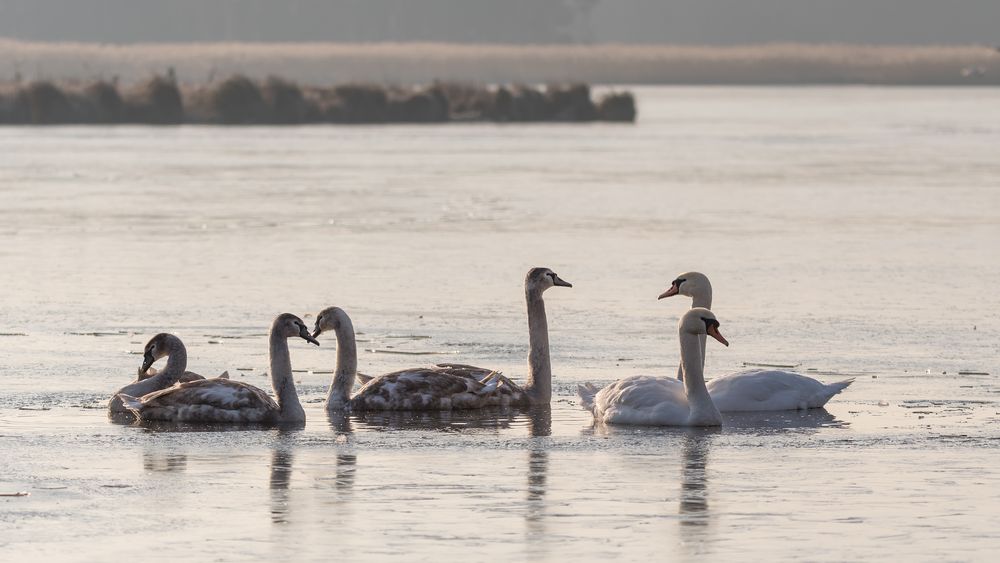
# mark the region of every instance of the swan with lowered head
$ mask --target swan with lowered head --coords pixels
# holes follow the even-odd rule
[[[723,412],[798,410],[821,408],[834,396],[849,386],[853,379],[827,384],[806,376],[792,372],[776,370],[748,370],[715,378],[708,382],[707,387],[716,406]],[[699,272],[686,272],[676,277],[668,290],[659,295],[659,300],[676,295],[692,297],[692,307],[703,307],[710,310],[712,303],[712,287],[707,277]],[[678,369],[678,379],[683,378],[683,370]],[[704,337],[702,337],[703,351],[704,355]]]
[[[183,343],[177,336],[166,333],[160,333],[151,338],[144,347],[143,362],[139,370],[139,376],[137,380],[119,389],[110,399],[108,407],[110,416],[129,415],[130,411],[124,406],[120,395],[141,396],[167,388],[184,379],[186,375],[187,352]],[[168,357],[166,368],[161,371],[157,372],[151,367],[153,363],[163,357]],[[197,379],[203,379],[200,375]]]
[[[317,337],[325,331],[333,330],[337,338],[337,364],[328,395],[327,406],[328,411],[355,410],[438,410],[473,409],[494,406],[527,406],[550,403],[551,397],[551,372],[546,319],[542,293],[552,286],[573,287],[548,268],[534,268],[527,273],[525,283],[531,351],[528,358],[529,370],[527,384],[522,388],[497,372],[460,364],[441,364],[436,366],[405,369],[373,378],[366,382],[352,398],[350,394],[357,376],[357,350],[353,325],[347,314],[339,307],[329,307],[317,315],[313,336]]]
[[[270,346],[269,355],[272,387],[278,400],[273,400],[265,391],[246,383],[224,379],[207,379],[180,384],[139,397],[120,395],[124,405],[141,420],[205,423],[300,423],[305,421],[305,413],[299,401],[294,383],[287,340],[297,336],[318,345],[306,326],[297,316],[286,313],[278,316],[272,324],[269,339]]]
[[[592,412],[596,421],[608,424],[622,424],[672,426],[720,426],[723,420],[706,387],[701,362],[702,352],[698,336],[709,335],[728,347],[728,343],[719,331],[719,322],[710,310],[703,308],[693,308],[682,316],[678,325],[682,364],[685,374],[683,382],[674,378],[639,375],[621,379],[599,390],[588,383],[577,388],[583,406]]]

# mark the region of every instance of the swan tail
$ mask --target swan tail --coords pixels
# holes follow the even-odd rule
[[[811,408],[818,408],[822,407],[834,396],[838,394],[851,385],[855,381],[854,377],[849,379],[825,385],[823,390],[815,396]]]
[[[594,402],[594,398],[599,390],[591,383],[588,382],[577,386],[577,391],[581,401],[581,405],[588,410],[593,412]]]
[[[487,383],[480,389],[475,392],[476,395],[486,395],[492,393],[497,390],[500,382],[499,378],[494,378]]]
[[[135,397],[125,394],[121,393],[117,395],[122,402],[124,407],[130,411],[139,418],[141,406],[142,408],[141,400]]]
[[[226,380],[230,379],[230,376],[228,370],[223,372],[216,378],[219,379],[226,379]]]

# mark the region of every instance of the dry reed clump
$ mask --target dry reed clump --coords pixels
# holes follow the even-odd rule
[[[257,124],[269,121],[270,113],[259,88],[255,83],[245,76],[241,75],[235,75],[223,81],[216,87],[210,91],[206,97],[209,105],[206,112],[211,122],[226,124]]]
[[[598,119],[605,121],[626,122],[634,122],[637,115],[636,105],[634,96],[628,92],[613,92],[602,97],[598,102],[596,108]]]
[[[548,121],[551,117],[551,113],[550,106],[545,94],[528,86],[518,85],[511,88],[512,97],[509,121],[522,121],[526,122],[543,121]]]
[[[269,77],[260,84],[244,75],[234,75],[213,85],[179,88],[172,73],[165,76],[155,76],[121,93],[115,82],[99,81],[84,85],[59,85],[46,81],[0,86],[0,123],[46,124],[51,123],[105,123],[175,124],[184,123],[236,124],[359,123],[441,123],[451,121],[590,121],[596,119],[631,120],[635,117],[634,100],[630,95],[615,95],[594,104],[589,86],[583,84],[555,85],[542,89],[522,85],[496,87],[437,82],[429,86],[387,87],[371,84],[347,84],[328,88],[302,87],[281,78]]]
[[[450,117],[449,106],[449,101],[441,89],[434,87],[427,89],[417,89],[413,90],[403,89],[390,90],[389,94],[386,121],[402,123],[439,123],[448,121]]]
[[[123,97],[125,105],[125,116],[124,120],[130,123],[151,124],[179,124],[185,122],[184,105],[181,92],[173,78],[156,75],[126,92]]]
[[[591,98],[589,85],[581,84],[571,84],[569,85],[551,85],[546,88],[545,95],[551,115],[550,119],[557,121],[591,121],[597,118],[597,110]]]
[[[269,115],[267,122],[277,124],[297,124],[320,121],[320,111],[316,104],[308,100],[298,85],[277,77],[269,76],[259,89]]]
[[[449,118],[458,121],[496,120],[495,115],[496,98],[499,91],[466,83],[458,83],[436,82],[432,88],[436,95],[442,96],[447,102]]]
[[[103,80],[85,86],[79,96],[80,106],[80,117],[82,122],[91,123],[101,123],[105,124],[118,123],[123,120],[125,112],[125,104],[117,89],[115,84]]]
[[[29,84],[16,92],[14,102],[16,119],[21,123],[36,124],[50,124],[73,123],[77,121],[78,117],[73,104],[68,96],[58,86],[48,81],[37,81]]]
[[[334,87],[327,97],[329,104],[325,107],[324,116],[328,121],[335,123],[382,123],[387,121],[389,98],[387,91],[380,86],[368,84],[348,84]]]

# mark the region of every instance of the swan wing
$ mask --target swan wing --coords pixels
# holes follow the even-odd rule
[[[797,410],[822,407],[831,397],[850,385],[851,381],[825,384],[815,379],[792,372],[773,370],[749,370],[728,375],[711,380],[706,384],[714,404],[722,412]]]
[[[463,377],[468,377],[480,381],[494,373],[500,373],[489,369],[465,364],[449,363],[439,363],[434,366],[434,369],[440,371]]]
[[[610,424],[662,425],[686,425],[690,410],[683,383],[673,378],[668,378],[640,375],[621,379],[603,388],[594,395],[592,412],[598,421]]]
[[[471,377],[459,375],[435,368],[412,368],[383,375],[373,379],[364,385],[351,400],[353,410],[447,410],[490,406],[496,402],[498,391],[504,387],[493,385],[492,391],[481,382]]]
[[[265,392],[254,386],[241,382],[215,378],[198,380],[186,383],[180,383],[172,387],[145,395],[139,399],[141,407],[136,411],[140,418],[148,420],[165,420],[191,422],[263,422],[274,416],[279,410],[278,404]]]

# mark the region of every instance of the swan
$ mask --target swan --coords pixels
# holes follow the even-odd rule
[[[300,423],[305,421],[305,414],[297,395],[293,379],[287,339],[297,336],[318,345],[301,319],[285,312],[273,321],[269,337],[270,345],[269,355],[272,387],[277,398],[277,403],[265,391],[246,383],[224,379],[206,379],[180,384],[136,398],[128,395],[121,395],[124,405],[141,420],[156,420],[178,422],[217,423]]]
[[[159,333],[151,338],[144,347],[143,360],[137,380],[119,389],[110,400],[108,406],[110,416],[124,415],[130,413],[121,400],[121,395],[141,396],[167,388],[182,380],[186,375],[187,352],[183,343],[177,336],[166,333]],[[165,356],[168,357],[166,368],[159,372],[151,367],[154,362]]]
[[[542,293],[552,286],[573,287],[548,268],[533,268],[526,274],[525,285],[531,351],[528,358],[528,383],[522,388],[497,372],[463,364],[440,364],[436,366],[405,369],[373,378],[366,382],[352,398],[350,394],[357,376],[357,351],[353,325],[347,313],[338,307],[328,307],[317,315],[313,337],[317,338],[324,332],[333,330],[337,339],[337,363],[326,404],[328,411],[477,409],[492,406],[527,406],[550,403],[551,397],[551,372],[546,319]]]
[[[794,372],[756,369],[743,371],[715,378],[708,382],[707,387],[717,408],[723,412],[801,410],[823,407],[829,400],[849,386],[854,380],[850,379],[828,384]],[[706,275],[699,272],[686,272],[676,277],[671,283],[671,287],[657,298],[662,299],[677,295],[692,297],[692,307],[712,308],[712,286]],[[704,365],[704,335],[702,338],[702,365]],[[678,379],[683,379],[684,370],[678,368]]]
[[[639,375],[621,379],[599,390],[588,383],[577,388],[584,407],[591,411],[596,421],[608,424],[624,424],[670,426],[721,426],[722,417],[706,387],[701,362],[702,351],[699,340],[699,335],[709,335],[728,347],[728,343],[719,331],[719,322],[710,310],[703,308],[692,308],[682,316],[678,324],[682,367],[685,373],[683,382],[674,378]]]

